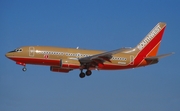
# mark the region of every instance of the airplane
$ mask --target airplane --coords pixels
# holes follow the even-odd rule
[[[67,73],[72,70],[79,69],[80,71],[79,77],[84,78],[85,76],[89,76],[92,74],[92,70],[118,70],[135,68],[139,67],[146,66],[158,63],[161,58],[171,55],[172,53],[157,55],[158,50],[161,42],[164,31],[166,27],[166,23],[160,22],[145,36],[145,37],[136,47],[130,48],[125,47],[110,51],[90,50],[81,49],[77,48],[64,48],[60,47],[42,46],[24,46],[16,49],[7,53],[6,54],[5,56],[10,59],[16,62],[16,64],[24,66],[22,70],[26,72],[26,64],[42,65],[49,66],[50,66],[50,71],[57,72]],[[83,70],[87,70],[84,74]]]

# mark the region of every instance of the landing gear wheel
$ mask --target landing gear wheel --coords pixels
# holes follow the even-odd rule
[[[87,70],[86,73],[87,76],[90,76],[92,74],[91,70]]]
[[[25,67],[21,70],[25,72],[27,69]]]
[[[84,78],[85,77],[85,73],[81,72],[79,75],[80,78]]]

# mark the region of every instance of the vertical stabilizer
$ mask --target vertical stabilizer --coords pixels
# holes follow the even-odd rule
[[[166,23],[161,22],[157,24],[146,36],[136,47],[137,51],[138,49],[139,54],[145,56],[145,57],[152,56],[156,56],[157,53],[161,42],[162,38],[166,25]]]

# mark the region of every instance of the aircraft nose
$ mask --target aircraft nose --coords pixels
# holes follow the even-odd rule
[[[10,53],[7,53],[5,55],[8,59],[10,55]]]
[[[8,57],[8,53],[6,53],[5,56]]]

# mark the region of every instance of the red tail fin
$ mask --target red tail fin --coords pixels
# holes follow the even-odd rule
[[[166,23],[163,23],[161,22],[157,24],[147,35],[136,47],[136,49],[140,50],[139,51],[139,55],[142,55],[146,57],[153,56],[155,56],[157,54],[160,44],[160,43],[162,39],[163,34],[166,26]]]

